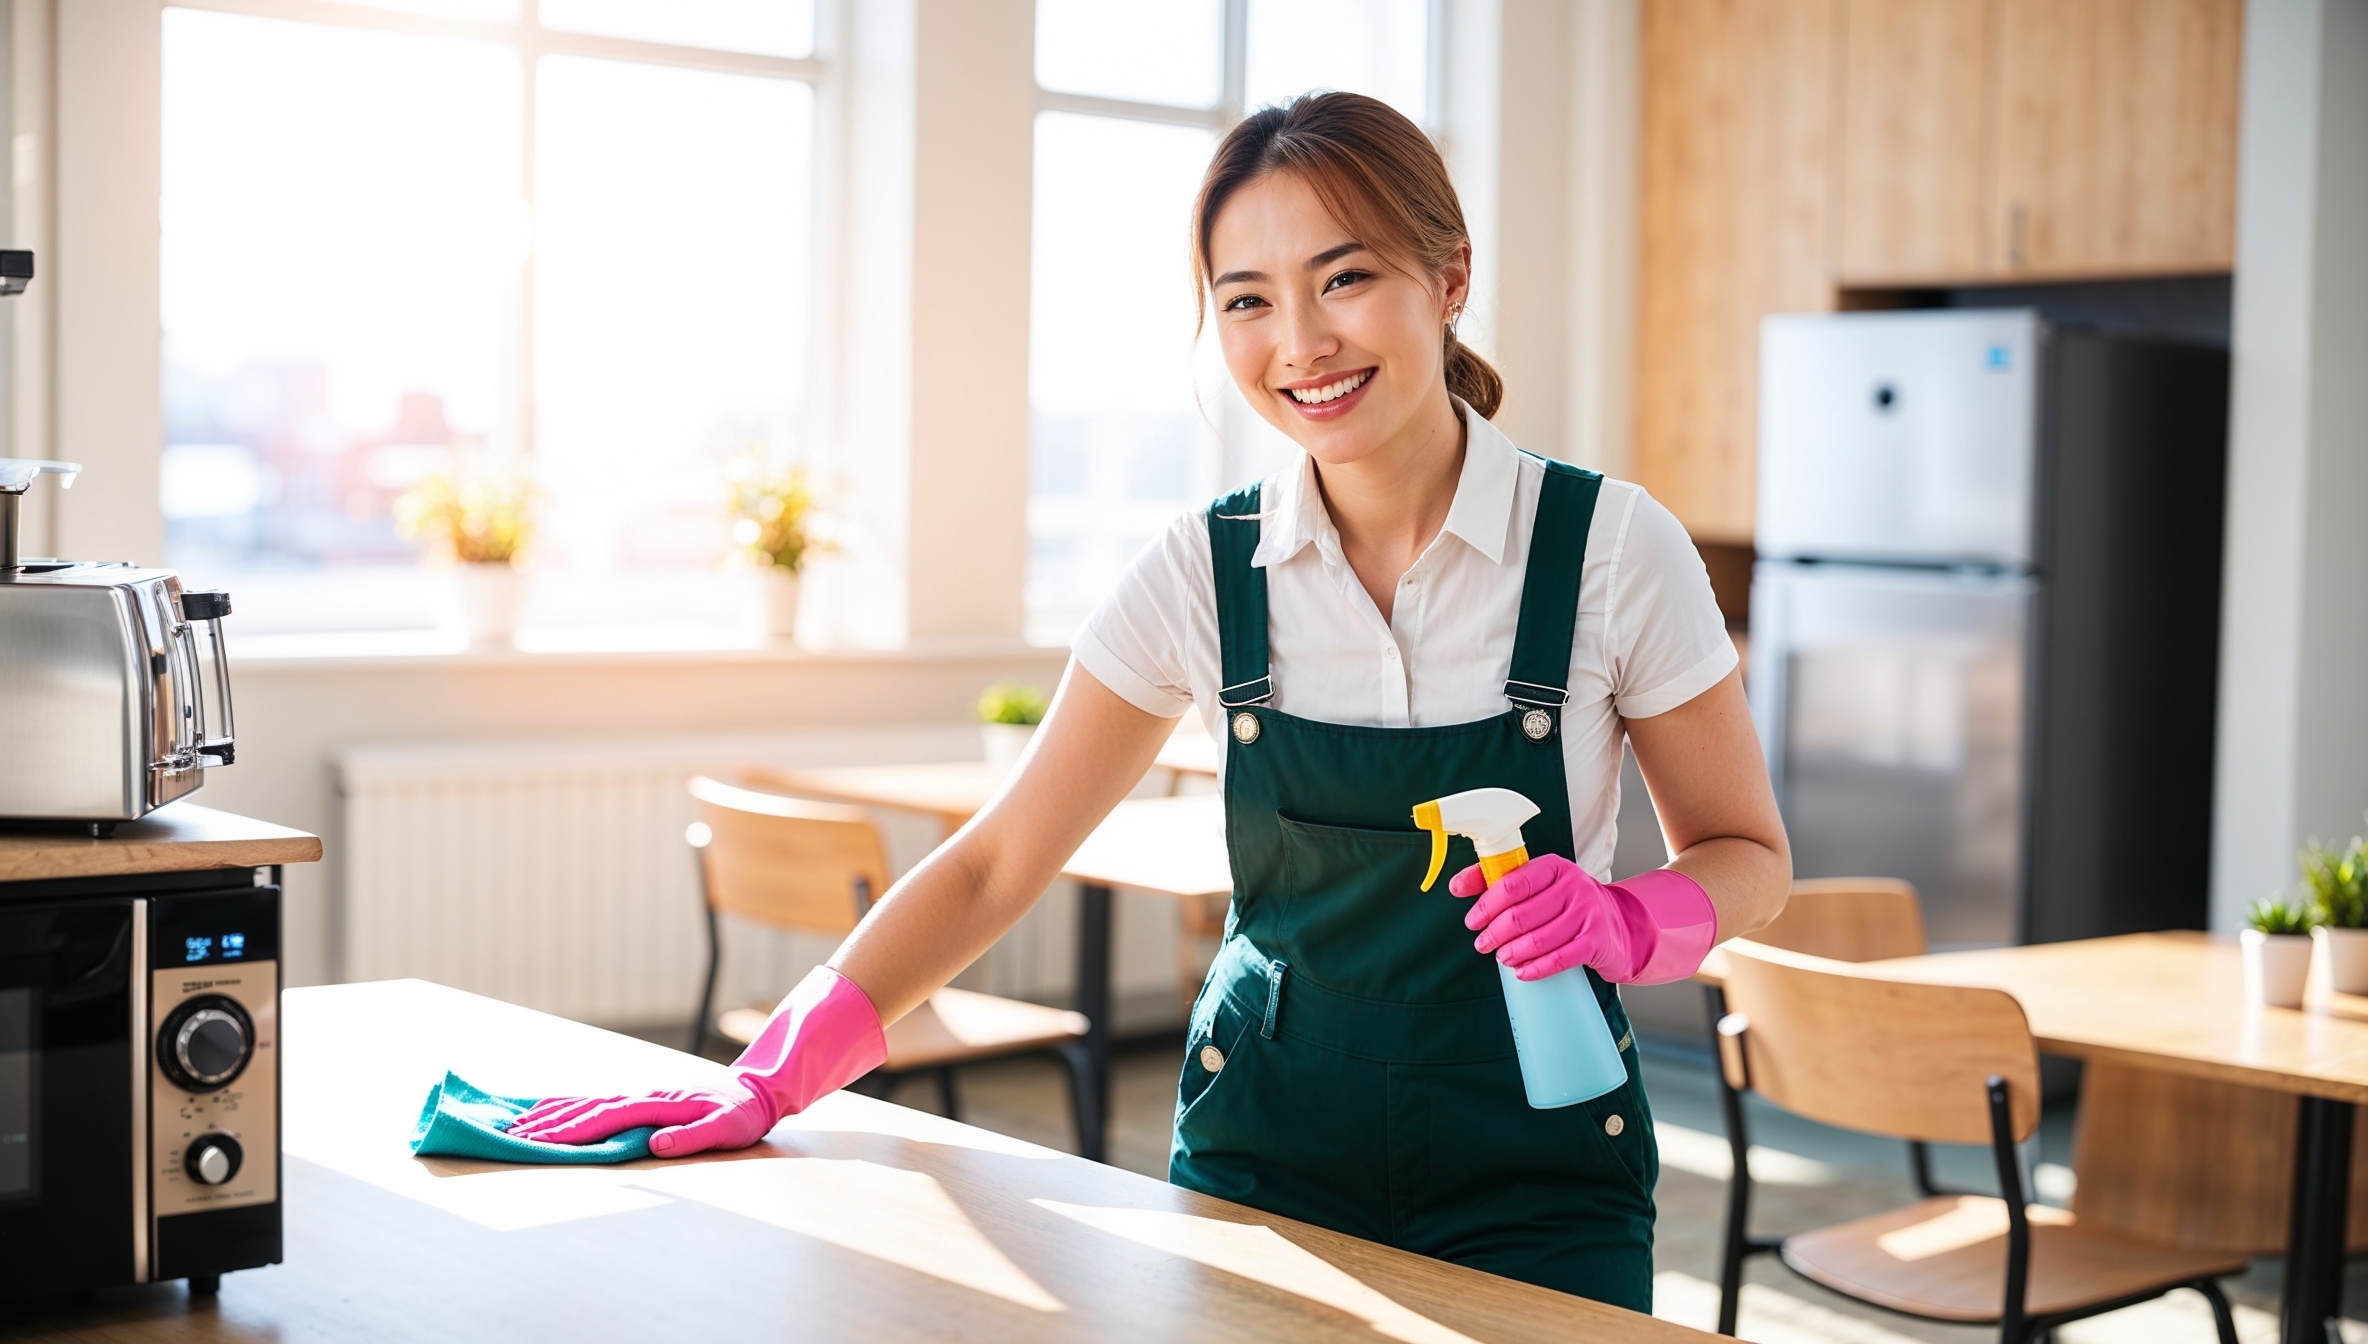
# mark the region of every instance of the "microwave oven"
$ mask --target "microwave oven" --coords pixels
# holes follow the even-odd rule
[[[12,883],[0,887],[0,1248],[0,1300],[186,1278],[193,1293],[212,1293],[222,1273],[276,1263],[281,1259],[280,1067],[278,1041],[280,890],[276,867]]]

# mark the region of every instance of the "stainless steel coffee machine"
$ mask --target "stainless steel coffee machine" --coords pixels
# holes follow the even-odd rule
[[[185,590],[175,572],[120,563],[30,559],[19,556],[19,510],[23,496],[41,474],[59,474],[69,485],[80,469],[75,463],[0,458],[0,823],[69,823],[100,834],[202,787],[206,770],[234,760],[234,726],[221,619],[231,611],[227,595],[221,591]]]

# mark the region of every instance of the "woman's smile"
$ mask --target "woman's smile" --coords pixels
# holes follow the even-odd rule
[[[1331,420],[1343,417],[1359,403],[1377,370],[1371,366],[1344,373],[1329,373],[1287,384],[1281,389],[1297,413],[1310,420]]]

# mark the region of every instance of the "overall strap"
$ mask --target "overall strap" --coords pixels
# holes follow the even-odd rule
[[[1558,710],[1568,699],[1567,688],[1581,576],[1589,532],[1603,476],[1551,459],[1541,459],[1545,468],[1527,562],[1514,647],[1505,692],[1507,699],[1529,708]]]
[[[1271,701],[1273,692],[1269,671],[1267,574],[1252,563],[1260,537],[1260,485],[1253,484],[1214,502],[1208,511],[1221,663],[1220,705],[1229,710]]]

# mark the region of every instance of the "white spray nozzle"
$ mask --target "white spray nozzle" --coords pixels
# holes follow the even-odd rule
[[[1449,834],[1459,834],[1471,839],[1479,856],[1484,859],[1523,847],[1522,825],[1542,810],[1527,797],[1509,789],[1484,788],[1462,792],[1417,805],[1412,814],[1416,825],[1432,834],[1432,856],[1422,889],[1427,891],[1435,882],[1444,863]]]

